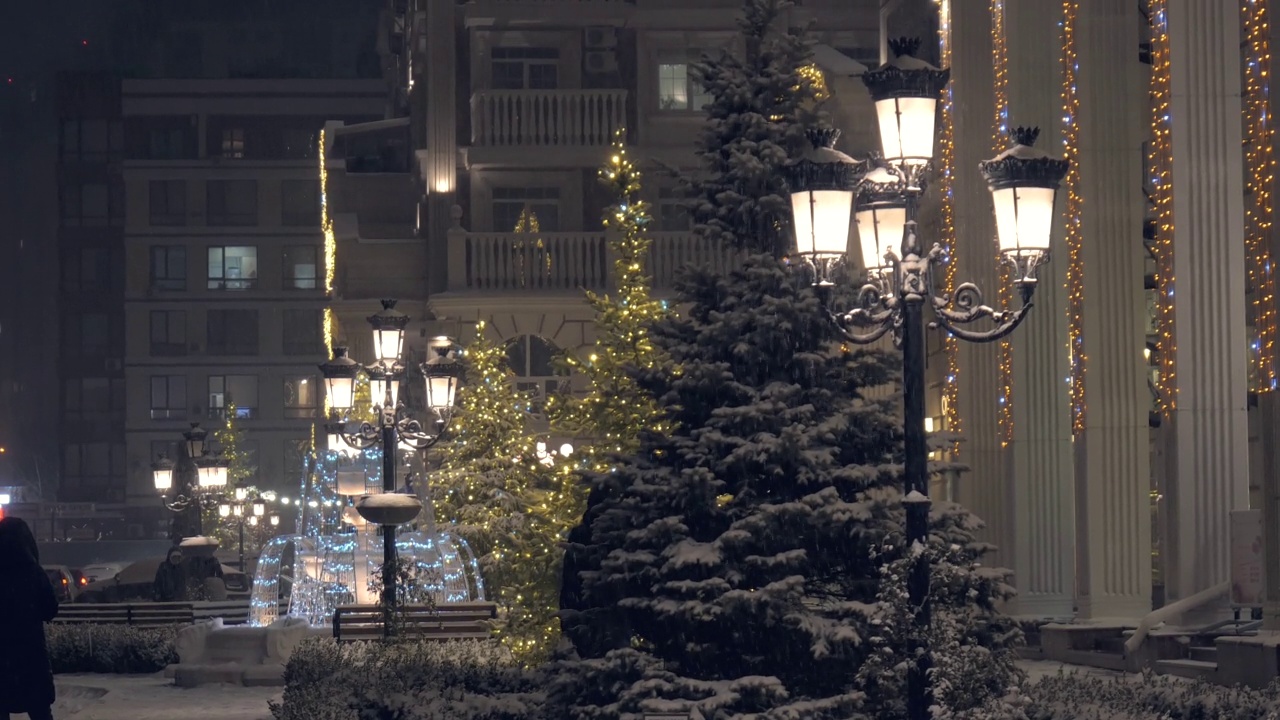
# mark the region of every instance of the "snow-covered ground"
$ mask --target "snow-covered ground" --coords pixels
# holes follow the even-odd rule
[[[58,701],[54,708],[54,720],[272,720],[267,704],[269,700],[279,701],[282,690],[278,688],[250,688],[226,685],[212,685],[191,689],[176,688],[163,674],[135,676],[82,674],[56,676]],[[1121,673],[1044,661],[1021,661],[1020,665],[1032,679],[1056,674],[1060,671],[1115,677]],[[26,715],[17,715],[14,719],[28,720]]]
[[[54,720],[270,720],[271,715],[266,702],[280,699],[282,688],[252,688],[224,685],[212,685],[189,689],[176,688],[163,674],[137,676],[80,674],[55,676],[58,700],[53,709]],[[27,715],[14,715],[15,719],[27,720]]]

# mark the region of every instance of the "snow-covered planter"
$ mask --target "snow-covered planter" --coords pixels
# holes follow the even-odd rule
[[[87,624],[48,624],[45,629],[51,665],[55,673],[87,673],[142,674],[158,672],[178,660],[174,644],[179,626],[152,628]]]
[[[355,503],[356,510],[366,521],[379,525],[401,525],[409,522],[419,515],[422,508],[422,502],[416,497],[411,495],[391,493],[363,495]]]
[[[463,641],[382,644],[377,642],[337,644],[327,639],[311,639],[298,646],[286,666],[284,694],[281,703],[270,706],[275,720],[364,720],[368,719],[425,720],[513,720],[530,716],[514,710],[528,705],[522,694],[534,685],[515,665],[506,649],[492,642]]]

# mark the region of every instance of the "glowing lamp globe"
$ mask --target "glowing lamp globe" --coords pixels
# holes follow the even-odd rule
[[[165,493],[172,489],[175,463],[162,454],[158,458],[152,466],[154,487],[158,492]]]
[[[260,501],[255,501],[252,505],[252,512],[254,516],[260,517],[265,515],[266,507],[264,502]]]
[[[207,492],[220,492],[227,486],[228,470],[228,465],[225,460],[214,458],[205,458],[197,463],[198,489]]]
[[[453,408],[462,373],[462,367],[455,357],[453,340],[446,337],[436,337],[431,341],[429,349],[430,358],[420,367],[424,377],[427,406],[440,417],[444,416]]]
[[[229,517],[232,513],[231,505],[224,503],[218,505],[218,514],[220,518],[225,518]]]
[[[1019,280],[1025,282],[1034,281],[1035,268],[1046,259],[1049,253],[1057,191],[1069,168],[1068,161],[1054,158],[1033,147],[1039,132],[1038,128],[1018,127],[1009,132],[1014,145],[995,158],[980,164],[980,169],[992,194],[996,220],[999,249],[1002,255],[1020,268],[1025,268]]]
[[[385,369],[381,366],[376,365],[366,369],[370,385],[370,396],[373,407],[397,408],[398,404],[398,394],[400,387],[400,380],[399,373]],[[388,392],[390,397],[388,406]]]
[[[899,38],[888,42],[895,57],[877,69],[866,72],[862,77],[874,103],[879,125],[884,158],[895,165],[920,166],[928,164],[933,158],[937,108],[951,71],[937,68],[915,56],[920,44],[919,39]]]
[[[354,404],[354,391],[356,379],[362,369],[360,365],[348,357],[348,349],[344,347],[335,347],[333,358],[318,366],[325,380],[330,405],[337,413],[344,414],[349,412]]]
[[[194,460],[203,457],[205,453],[206,439],[208,434],[206,430],[202,429],[198,423],[192,423],[190,430],[183,433],[188,458]]]
[[[815,284],[829,285],[834,267],[847,256],[854,196],[865,167],[834,148],[840,134],[839,130],[828,128],[812,128],[806,133],[811,146],[802,156],[788,165],[788,178],[791,194],[794,227],[798,253],[815,268]]]
[[[409,316],[396,310],[397,301],[393,299],[385,299],[381,301],[383,310],[367,318],[372,330],[375,362],[389,368],[399,363],[403,349],[405,330],[410,320]]]
[[[348,496],[357,496],[366,494],[366,478],[364,472],[359,470],[341,470],[336,473],[336,492],[341,495]]]
[[[857,207],[855,215],[859,238],[860,249],[864,266],[871,275],[881,275],[889,266],[888,255],[901,245],[906,227],[906,199],[899,190],[897,178],[884,168],[876,168],[867,174],[859,189]]]

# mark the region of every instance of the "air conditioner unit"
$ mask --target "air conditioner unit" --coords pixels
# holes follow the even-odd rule
[[[609,74],[618,72],[618,61],[616,53],[609,51],[593,51],[585,54],[584,59],[585,72],[589,74]]]
[[[596,26],[586,28],[585,33],[585,46],[590,49],[611,49],[617,47],[617,35],[616,28],[609,26]]]

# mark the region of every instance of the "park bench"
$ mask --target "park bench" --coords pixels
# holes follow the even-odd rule
[[[490,623],[496,616],[496,604],[483,602],[447,603],[434,606],[412,605],[403,608],[397,612],[400,624],[397,638],[437,641],[468,639],[487,639],[491,637]],[[333,636],[337,642],[381,640],[384,636],[384,619],[382,607],[375,605],[345,605],[335,609],[333,620]]]
[[[136,627],[158,627],[179,624],[183,625],[218,617],[227,625],[242,624],[248,622],[249,606],[247,599],[221,602],[168,602],[61,604],[54,622],[64,624],[99,624],[126,625]]]

